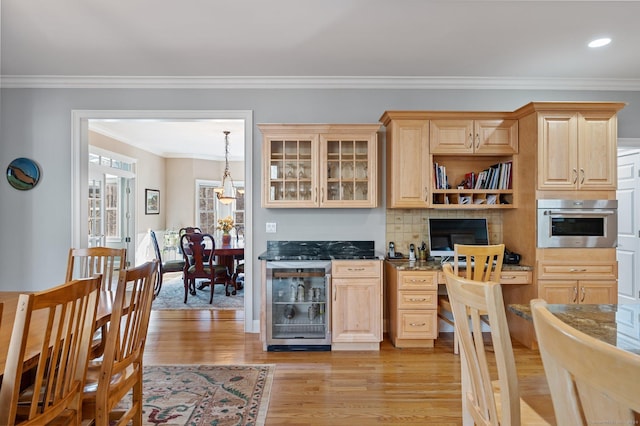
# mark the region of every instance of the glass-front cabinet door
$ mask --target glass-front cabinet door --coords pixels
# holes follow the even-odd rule
[[[343,125],[325,124],[258,124],[263,134],[263,182],[262,207],[300,208],[305,207],[352,208],[371,208],[377,206],[377,132],[380,125],[362,124],[347,124]]]
[[[265,138],[265,159],[264,163],[265,171],[263,198],[263,207],[314,207],[318,206],[317,173],[317,150],[318,136],[310,133],[305,135],[270,135]]]
[[[326,207],[375,207],[377,202],[377,194],[375,183],[377,178],[376,174],[377,150],[375,133],[367,135],[358,134],[348,135],[320,135],[321,156],[323,163],[321,170],[321,203]]]

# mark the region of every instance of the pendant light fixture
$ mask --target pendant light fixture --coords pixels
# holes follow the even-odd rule
[[[236,198],[236,189],[229,171],[229,163],[228,159],[229,155],[229,137],[230,131],[224,131],[225,137],[225,167],[223,176],[222,181],[222,186],[216,189],[217,197],[219,201],[223,204],[227,205],[233,202]]]

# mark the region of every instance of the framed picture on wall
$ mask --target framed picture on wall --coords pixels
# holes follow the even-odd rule
[[[154,214],[159,214],[160,210],[160,203],[159,199],[160,195],[160,191],[152,189],[145,189],[145,214],[149,215]]]

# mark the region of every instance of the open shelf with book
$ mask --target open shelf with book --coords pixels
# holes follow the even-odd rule
[[[431,163],[433,168],[432,189],[431,208],[456,209],[500,209],[515,208],[515,203],[512,176],[514,176],[514,156],[473,156],[431,155]]]

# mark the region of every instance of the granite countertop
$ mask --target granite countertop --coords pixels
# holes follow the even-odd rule
[[[578,330],[597,339],[633,353],[640,354],[640,336],[637,331],[629,327],[629,319],[640,316],[640,305],[634,304],[626,305],[604,304],[547,304],[548,310],[565,323]],[[530,304],[509,304],[507,310],[529,321],[533,321]]]
[[[442,271],[442,266],[440,261],[431,260],[425,261],[419,261],[411,262],[407,259],[392,259],[394,260],[387,259],[387,263],[399,270],[416,271]],[[532,271],[534,267],[526,265],[521,265],[503,264],[502,271]]]

